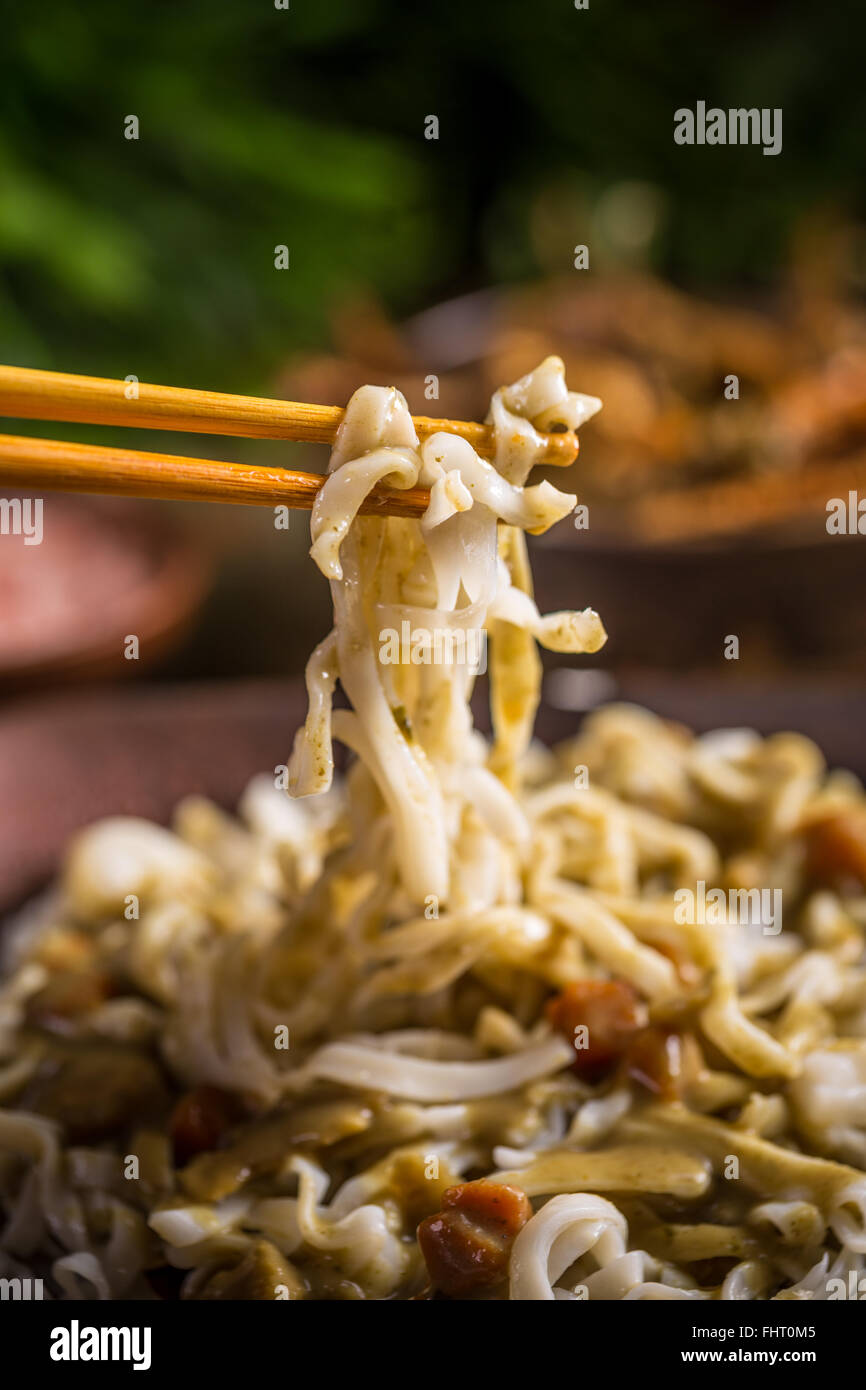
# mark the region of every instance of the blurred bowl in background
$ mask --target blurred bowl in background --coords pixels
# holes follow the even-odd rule
[[[41,694],[9,702],[0,717],[0,913],[20,903],[53,875],[71,836],[82,826],[111,815],[141,816],[164,824],[184,795],[204,794],[226,808],[233,808],[249,778],[286,760],[294,733],[306,714],[306,691],[302,681],[159,683]]]
[[[132,676],[152,666],[177,647],[194,621],[211,583],[211,566],[200,546],[184,531],[140,503],[49,494],[43,501],[40,541],[18,534],[0,535],[0,690],[6,691],[55,682]],[[129,637],[137,637],[137,658],[126,655]]]
[[[616,538],[608,532],[576,531],[566,521],[533,542],[536,598],[542,610],[589,606],[601,612],[609,640],[593,660],[593,665],[715,672],[718,679],[742,679],[811,670],[856,675],[866,673],[866,566],[862,539],[810,535],[819,525],[753,533],[743,538],[663,546],[639,546],[633,537]],[[724,659],[727,637],[736,635],[739,645],[737,659]]]

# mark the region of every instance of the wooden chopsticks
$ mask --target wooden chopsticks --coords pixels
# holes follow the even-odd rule
[[[310,510],[326,478],[321,475],[238,463],[0,434],[0,483],[22,489],[74,492],[168,500],[210,501],[231,504],[269,506],[284,505],[296,510]],[[359,510],[366,514],[421,517],[430,501],[426,489],[391,490],[378,485],[367,497]]]
[[[332,443],[345,413],[342,408],[0,366],[0,416],[274,439]],[[279,505],[309,509],[324,481],[321,475],[221,461],[68,443],[17,436],[0,436],[0,482],[17,486],[157,498],[207,500],[250,505]],[[480,455],[491,457],[495,443],[491,427],[475,422],[412,417],[420,440],[442,430],[466,438]],[[380,487],[369,497],[363,511],[406,516],[421,516],[429,498],[425,490],[398,491]],[[542,462],[566,466],[577,456],[577,438],[572,432],[548,434],[548,448]]]

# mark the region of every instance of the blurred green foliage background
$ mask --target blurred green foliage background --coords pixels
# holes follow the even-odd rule
[[[862,216],[866,106],[859,11],[852,5],[665,0],[595,0],[582,12],[569,0],[473,0],[451,5],[374,0],[293,0],[286,11],[265,0],[154,0],[139,6],[117,0],[42,0],[39,5],[6,2],[0,80],[0,360],[18,364],[241,390],[262,390],[289,353],[327,344],[333,307],[345,294],[369,285],[397,317],[457,291],[568,267],[568,248],[600,229],[595,213],[609,186],[636,181],[649,222],[639,254],[684,282],[771,282],[788,255],[792,229],[811,207]],[[683,149],[672,142],[673,110],[702,98],[713,104],[784,108],[784,150],[776,159],[756,151]],[[274,270],[274,246],[290,247],[290,270]],[[124,119],[134,113],[141,123],[138,141],[124,139]],[[439,141],[423,139],[428,114],[440,119]]]

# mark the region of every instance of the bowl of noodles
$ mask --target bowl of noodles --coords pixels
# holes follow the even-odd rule
[[[816,744],[798,734],[726,730],[698,735],[629,703],[603,707],[554,749],[532,740],[541,679],[537,644],[562,653],[595,653],[606,636],[595,611],[538,612],[524,538],[570,515],[576,498],[529,476],[551,427],[579,428],[599,404],[566,388],[561,360],[549,358],[490,402],[498,447],[491,463],[450,434],[418,442],[404,398],[393,388],[364,387],[352,397],[311,522],[312,558],[330,582],[335,624],[306,666],[307,713],[288,759],[249,783],[232,815],[200,795],[182,800],[167,828],[137,816],[108,816],[74,835],[53,886],[29,908],[12,936],[0,998],[0,1246],[4,1276],[39,1276],[57,1299],[650,1301],[831,1298],[866,1254],[866,799],[852,774],[828,771]],[[380,481],[430,488],[430,508],[420,521],[357,515],[366,493]],[[490,683],[491,737],[475,729],[468,703],[482,663]],[[335,775],[334,741],[350,751],[345,775]]]

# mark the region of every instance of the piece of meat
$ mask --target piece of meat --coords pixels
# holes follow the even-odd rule
[[[547,1003],[545,1012],[552,1026],[575,1046],[574,1072],[583,1079],[595,1082],[609,1072],[624,1054],[632,1039],[645,1022],[645,1012],[634,989],[624,981],[616,980],[606,981],[589,979],[572,982],[558,995]]]
[[[241,1111],[237,1099],[228,1092],[214,1086],[202,1085],[187,1092],[179,1099],[172,1112],[169,1127],[175,1165],[181,1168],[199,1154],[213,1150],[230,1127],[239,1119]]]
[[[623,1064],[627,1076],[666,1101],[674,1101],[682,1098],[686,1084],[700,1066],[700,1058],[694,1038],[690,1035],[684,1035],[674,1028],[651,1024],[633,1036],[624,1055]]]
[[[90,1142],[107,1137],[133,1123],[146,1122],[149,1117],[159,1119],[167,1108],[168,1096],[158,1065],[143,1052],[114,1043],[92,1042],[83,1045],[54,1041],[19,1099],[20,1107],[53,1119],[65,1128],[67,1140],[72,1143]]]
[[[228,1300],[238,1301],[295,1300],[305,1298],[307,1286],[297,1270],[274,1245],[262,1239],[255,1243],[243,1258],[235,1266],[215,1272],[192,1297],[195,1301]]]
[[[809,824],[804,829],[807,870],[811,878],[820,883],[829,883],[839,879],[851,878],[866,886],[866,806],[853,805],[843,810],[839,810]]]
[[[442,1196],[442,1210],[419,1224],[417,1236],[433,1285],[447,1296],[459,1297],[500,1282],[505,1278],[513,1240],[532,1213],[528,1198],[520,1188],[487,1180],[480,1180],[449,1188]]]

